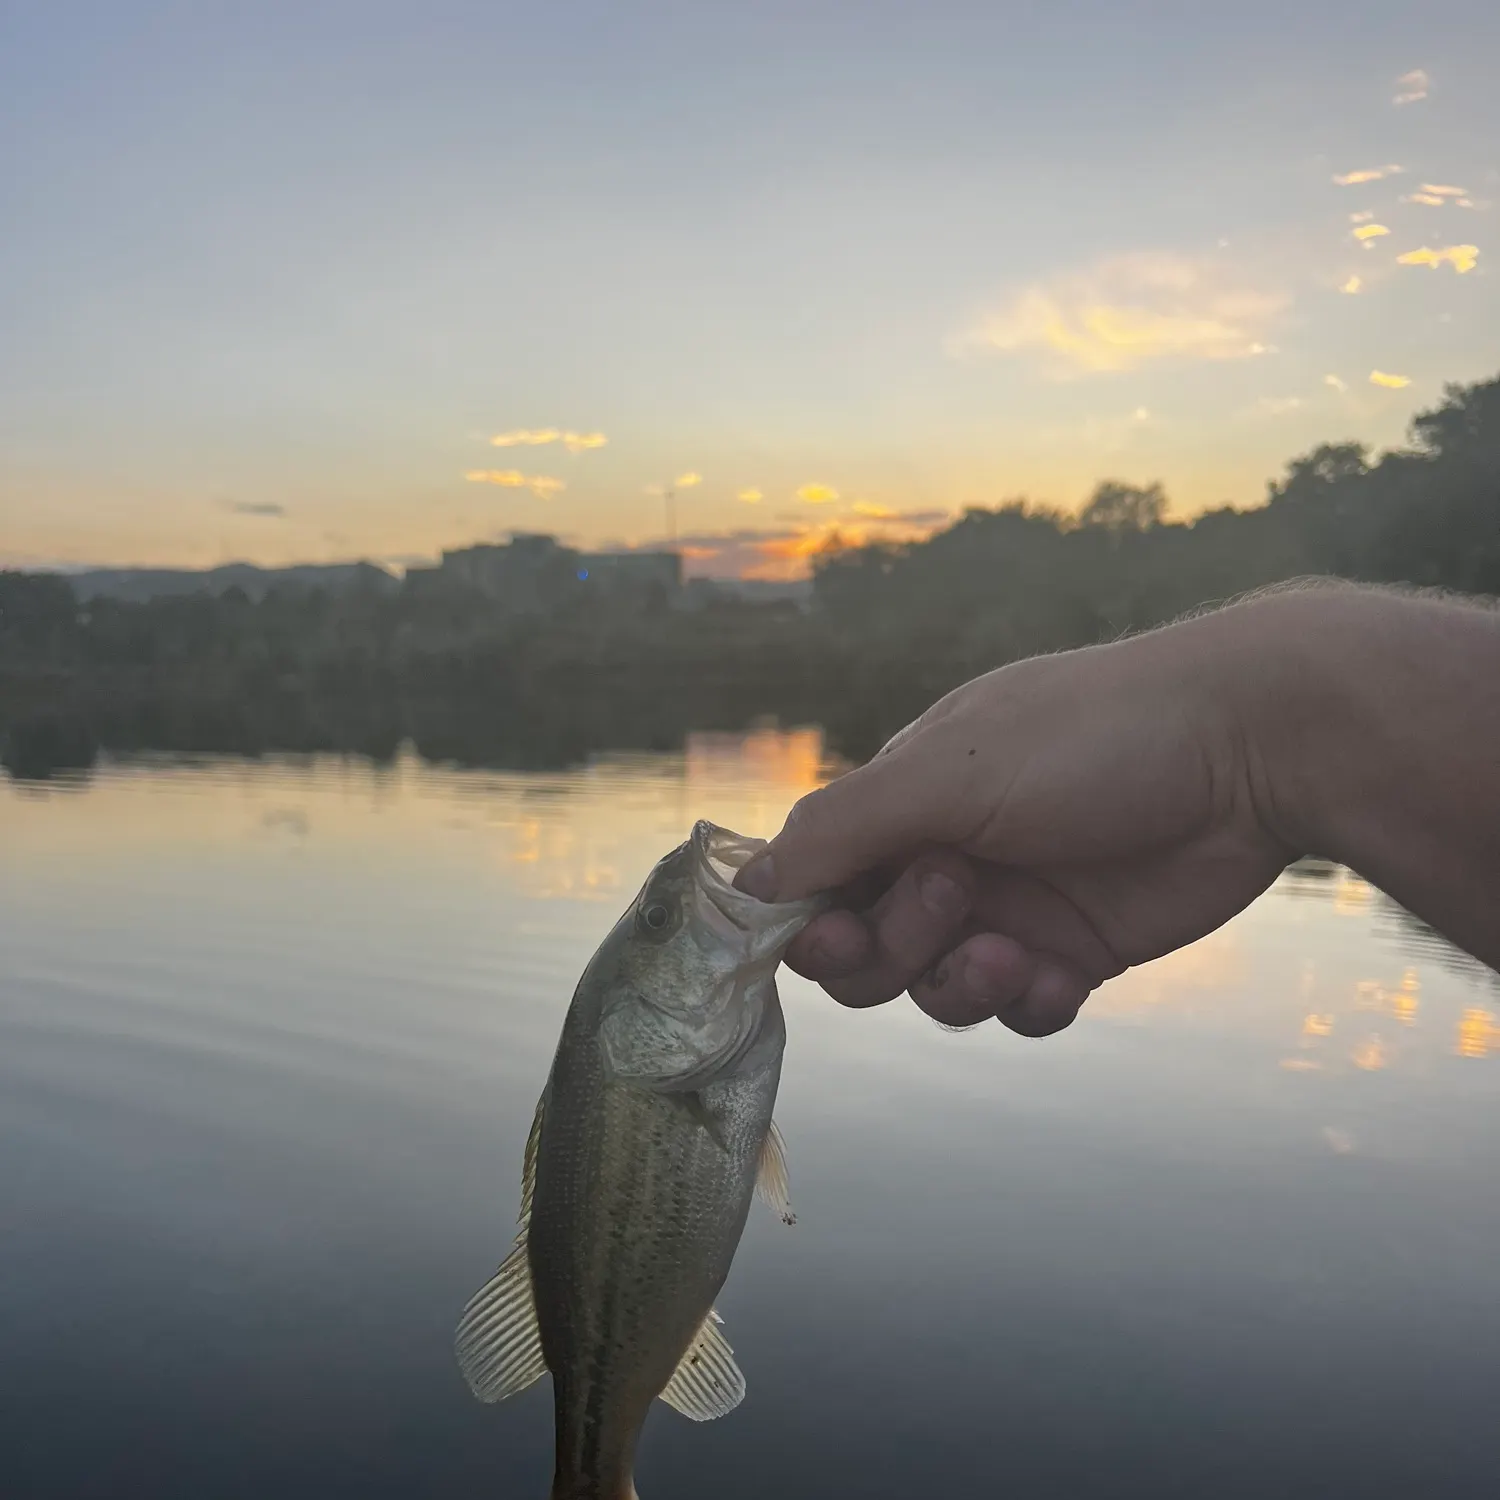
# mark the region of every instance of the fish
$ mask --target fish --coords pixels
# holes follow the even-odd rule
[[[496,1403],[552,1375],[556,1460],[550,1500],[638,1500],[632,1469],[640,1431],[656,1398],[695,1422],[723,1417],[742,1401],[746,1385],[715,1308],[756,1195],[792,1224],[784,1141],[772,1118],[787,1038],[775,975],[789,942],[827,904],[824,896],[767,904],[736,888],[733,877],[765,844],[700,819],[688,839],[657,862],[636,897],[591,957],[569,1005],[524,1151],[519,1231],[508,1256],[464,1308],[454,1340],[460,1370],[477,1399]]]

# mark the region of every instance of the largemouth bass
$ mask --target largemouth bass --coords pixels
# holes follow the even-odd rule
[[[821,899],[765,904],[733,887],[733,875],[763,844],[700,821],[687,841],[656,864],[638,895],[595,953],[573,996],[525,1150],[519,1235],[509,1256],[465,1308],[455,1339],[461,1369],[478,1399],[498,1402],[552,1373],[556,1446],[552,1500],[634,1500],[633,1459],[641,1427],[656,1397],[695,1421],[721,1417],[740,1402],[746,1388],[713,1306],[729,1271],[756,1189],[790,1223],[784,1153],[772,1117],[786,1036],[774,975],[789,942],[822,906]]]

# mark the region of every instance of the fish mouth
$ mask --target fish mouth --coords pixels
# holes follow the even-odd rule
[[[692,866],[694,923],[712,942],[730,942],[743,949],[748,959],[768,959],[775,965],[794,936],[828,904],[828,898],[820,894],[796,901],[776,903],[762,901],[733,885],[734,876],[768,845],[766,840],[740,835],[706,820],[698,820],[688,841]]]

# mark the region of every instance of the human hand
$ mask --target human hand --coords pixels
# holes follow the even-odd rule
[[[974,680],[941,700],[865,765],[798,801],[767,852],[741,872],[737,883],[759,897],[788,900],[827,888],[841,891],[842,904],[811,923],[789,950],[786,962],[846,1006],[883,1004],[906,990],[924,1011],[945,1025],[966,1026],[993,1016],[1024,1036],[1044,1036],[1068,1026],[1093,988],[1125,969],[1177,949],[1217,928],[1267,888],[1297,852],[1270,830],[1257,805],[1256,748],[1246,732],[1224,648],[1233,610],[1113,644],[1019,662]]]

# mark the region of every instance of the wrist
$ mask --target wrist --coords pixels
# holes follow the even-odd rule
[[[1464,603],[1385,589],[1329,582],[1272,593],[1225,610],[1221,618],[1235,644],[1227,655],[1232,678],[1227,687],[1243,747],[1244,785],[1264,830],[1295,854],[1317,854],[1347,864],[1392,891],[1405,872],[1450,862],[1473,841],[1475,822],[1492,813],[1472,801],[1488,782],[1478,761],[1494,757],[1493,723],[1500,672],[1500,616]]]
[[[1361,590],[1333,582],[1275,592],[1243,602],[1224,612],[1223,624],[1231,639],[1224,688],[1236,732],[1242,784],[1247,802],[1261,828],[1293,857],[1310,854],[1349,863],[1358,837],[1353,822],[1362,800],[1353,755],[1380,732],[1371,715],[1379,669],[1370,657],[1370,638],[1360,624],[1364,601]]]

